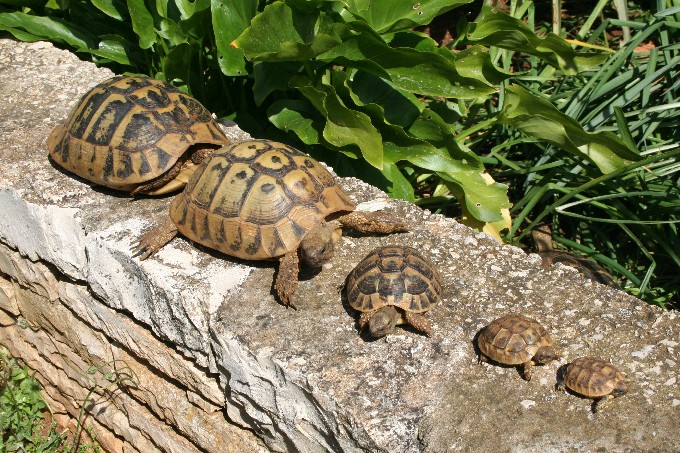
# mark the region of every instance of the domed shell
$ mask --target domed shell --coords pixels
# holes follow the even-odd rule
[[[441,278],[438,272],[429,261],[415,249],[407,246],[388,246],[375,249],[368,255],[352,270],[347,279],[346,286],[347,299],[352,308],[362,312],[367,312],[379,309],[386,306],[394,306],[413,313],[420,313],[428,311],[438,303],[441,293]]]
[[[542,260],[543,268],[547,269],[554,264],[558,263],[575,268],[582,276],[593,281],[616,288],[621,288],[612,275],[608,273],[605,269],[595,262],[566,251],[556,250],[549,250],[547,251],[539,251],[538,253]]]
[[[219,128],[209,112],[198,101],[171,85],[148,77],[117,76],[96,86],[86,93],[70,113],[65,122],[54,129],[48,139],[49,154],[54,161],[67,170],[91,182],[114,189],[132,191],[141,184],[156,179],[170,170],[192,145],[201,144],[224,145],[230,142]]]
[[[566,386],[575,392],[590,398],[599,398],[611,394],[616,388],[618,383],[625,380],[625,376],[609,362],[596,358],[586,357],[576,359],[567,365],[563,378]]]
[[[494,320],[481,331],[478,340],[478,346],[482,354],[499,363],[509,365],[519,365],[530,361],[542,346],[552,346],[553,342],[543,327],[534,319],[518,314],[509,314]]]
[[[180,233],[201,244],[235,257],[252,260],[277,258],[297,249],[306,234],[335,212],[353,211],[355,206],[337,184],[333,175],[314,159],[298,150],[280,143],[264,140],[251,140],[227,146],[217,151],[199,165],[183,192],[174,199],[170,207],[170,216]]]

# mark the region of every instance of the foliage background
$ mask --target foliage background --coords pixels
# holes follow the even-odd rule
[[[499,10],[467,0],[392,1],[350,0],[126,0],[0,0],[0,29],[24,41],[49,40],[117,73],[141,73],[174,83],[190,93],[223,118],[230,118],[255,137],[268,137],[296,145],[334,167],[339,174],[359,176],[391,194],[454,217],[511,243],[524,244],[532,229],[545,222],[551,226],[556,244],[596,259],[621,279],[627,290],[652,303],[670,307],[678,300],[680,257],[678,238],[677,133],[678,1],[629,2],[624,21],[610,7],[616,2],[621,13],[626,2],[598,1],[556,25],[547,1],[507,1]],[[421,30],[434,20],[448,20],[452,36],[444,46]],[[616,33],[624,25],[633,31],[631,40],[624,44]]]

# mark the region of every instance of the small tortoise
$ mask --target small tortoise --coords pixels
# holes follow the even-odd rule
[[[628,391],[626,376],[610,363],[599,358],[583,357],[574,360],[560,369],[558,373],[557,389],[563,390],[567,388],[588,398],[595,399],[591,410],[595,413],[602,409],[606,401],[622,395]]]
[[[477,342],[480,351],[479,362],[490,359],[498,363],[508,365],[519,365],[523,379],[530,381],[532,373],[532,366],[546,364],[559,357],[554,348],[554,343],[544,328],[534,319],[517,314],[509,314],[495,320],[480,331]]]
[[[130,192],[157,195],[183,188],[198,162],[215,149],[230,142],[219,128],[209,112],[196,100],[173,86],[158,80],[145,77],[117,76],[94,87],[83,97],[70,113],[65,122],[54,129],[48,139],[49,154],[53,161],[67,170],[87,180],[106,187]]]
[[[406,224],[388,214],[375,212],[356,212],[354,204],[342,190],[331,173],[311,157],[293,148],[280,143],[264,140],[251,140],[227,146],[215,152],[199,165],[189,181],[185,190],[172,201],[166,221],[160,226],[149,231],[133,243],[133,252],[143,260],[155,253],[179,233],[196,242],[229,255],[246,260],[280,260],[274,288],[283,305],[294,307],[291,300],[298,286],[299,261],[312,268],[318,268],[333,257],[335,242],[341,237],[341,226],[351,227],[360,232],[389,233],[407,231]]]
[[[621,288],[612,275],[594,261],[585,258],[563,250],[554,250],[552,238],[549,228],[544,225],[532,231],[532,237],[535,243],[538,253],[542,260],[542,265],[544,269],[549,269],[553,264],[560,263],[575,268],[582,276],[593,281],[616,288]]]
[[[387,246],[375,249],[362,260],[350,273],[346,282],[346,294],[349,305],[360,313],[359,324],[361,329],[367,327],[371,336],[382,337],[392,332],[397,324],[408,324],[429,336],[431,332],[430,322],[421,314],[431,309],[439,302],[441,291],[441,277],[432,264],[415,249],[407,246]]]

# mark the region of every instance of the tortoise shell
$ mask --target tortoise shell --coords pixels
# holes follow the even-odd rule
[[[346,288],[347,299],[351,307],[361,312],[370,312],[386,306],[394,306],[413,313],[423,313],[434,307],[439,301],[442,288],[440,275],[430,262],[415,249],[407,246],[388,246],[375,249],[368,255],[352,270],[347,279]]]
[[[187,159],[186,153],[193,145],[208,144],[217,147],[230,143],[209,112],[196,100],[173,86],[158,80],[145,77],[117,76],[96,86],[86,93],[70,113],[65,122],[54,129],[48,139],[49,156],[58,164],[67,170],[87,180],[110,188],[134,192],[140,185],[155,180],[170,171],[180,160]]]
[[[494,320],[481,331],[478,338],[478,347],[483,355],[499,363],[509,365],[520,365],[531,361],[541,346],[553,347],[553,341],[543,327],[534,319],[517,314],[509,314]]]
[[[563,375],[564,384],[573,391],[589,398],[600,398],[611,394],[615,392],[625,380],[625,376],[609,362],[596,358],[586,357],[576,359],[567,365]]]
[[[318,162],[306,154],[280,143],[264,140],[252,140],[226,146],[217,151],[199,165],[182,193],[173,200],[170,207],[170,217],[180,233],[201,244],[229,255],[248,260],[273,259],[298,249],[301,241],[309,231],[322,223],[329,215],[339,212],[353,211],[355,206],[337,184],[335,177]]]

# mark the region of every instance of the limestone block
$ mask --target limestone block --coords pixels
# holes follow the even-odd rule
[[[679,391],[680,331],[676,313],[663,312],[617,290],[594,283],[561,265],[544,272],[539,258],[409,204],[387,199],[381,191],[347,177],[339,182],[354,201],[369,209],[379,205],[412,223],[412,232],[381,237],[343,236],[334,256],[319,272],[303,272],[296,298],[297,310],[285,309],[271,295],[276,263],[240,261],[176,238],[154,257],[142,262],[130,255],[130,241],[165,218],[170,198],[136,198],[90,185],[52,166],[45,156],[45,140],[50,131],[65,116],[69,106],[93,84],[111,75],[48,45],[28,45],[0,39],[0,97],[0,148],[0,165],[16,171],[0,173],[0,210],[18,222],[0,221],[0,242],[26,260],[13,280],[14,306],[10,295],[3,298],[14,323],[22,316],[29,320],[26,335],[42,332],[30,341],[37,352],[26,352],[32,366],[48,364],[57,370],[51,385],[83,388],[87,383],[56,362],[63,345],[69,344],[70,362],[79,370],[110,357],[123,357],[158,375],[146,377],[157,388],[165,379],[176,388],[165,395],[145,395],[143,386],[122,390],[104,412],[91,412],[98,423],[135,448],[167,449],[173,434],[194,445],[218,439],[213,427],[221,424],[215,408],[226,412],[233,438],[254,450],[260,446],[235,426],[247,426],[274,451],[530,451],[598,450],[619,451],[674,451],[680,443]],[[406,328],[374,342],[358,332],[354,313],[339,290],[351,269],[375,247],[390,244],[412,245],[422,251],[442,273],[443,301],[427,315],[434,329],[430,339]],[[472,338],[487,322],[511,311],[539,319],[554,336],[564,358],[537,369],[531,382],[523,382],[514,368],[478,363]],[[553,390],[558,367],[581,354],[608,358],[632,379],[632,391],[614,402],[607,413],[592,415],[587,400]],[[41,313],[16,295],[30,290],[50,295],[28,278],[48,269],[58,282],[58,298]],[[68,333],[66,315],[46,316],[62,305],[93,332]],[[205,433],[187,418],[206,413]],[[10,253],[2,268],[10,269],[20,259]]]

